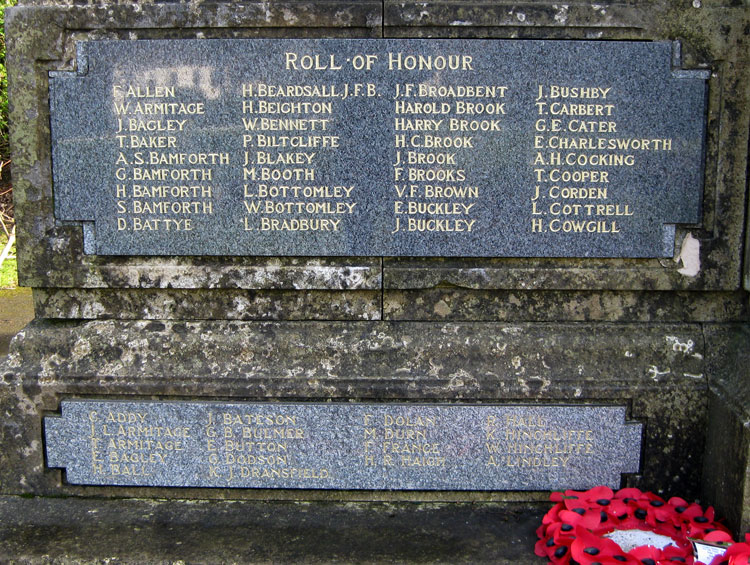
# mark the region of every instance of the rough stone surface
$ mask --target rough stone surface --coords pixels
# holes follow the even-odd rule
[[[304,292],[285,290],[205,289],[36,289],[33,295],[39,318],[177,320],[217,319],[240,320],[379,320],[382,315],[382,296],[379,291],[369,290],[361,291],[311,290]]]
[[[436,288],[386,291],[383,297],[383,319],[391,320],[500,321],[528,321],[551,322],[565,318],[571,321],[607,321],[652,323],[657,322],[700,322],[704,321],[727,322],[743,320],[748,316],[748,303],[745,293],[683,293],[610,291],[598,292],[572,290],[566,291],[501,291],[466,289],[446,285]]]
[[[641,424],[625,423],[626,407],[487,405],[368,404],[157,402],[89,400],[61,402],[61,416],[44,418],[47,466],[65,469],[65,480],[73,484],[186,487],[352,489],[405,490],[536,490],[583,489],[600,484],[619,489],[622,474],[640,472]]]
[[[144,563],[163,565],[183,562],[208,564],[241,563],[485,563],[521,565],[542,565],[546,560],[534,556],[535,531],[550,504],[503,504],[347,503],[343,504],[291,502],[120,500],[29,498],[2,496],[0,500],[0,548],[5,564],[59,564]]]
[[[732,2],[704,2],[692,5],[660,1],[638,4],[579,4],[537,3],[512,6],[482,1],[429,2],[409,5],[390,0],[385,3],[384,21],[386,36],[401,37],[564,38],[593,39],[609,38],[623,40],[680,38],[685,66],[716,67],[709,85],[709,128],[720,128],[722,133],[708,137],[702,229],[690,230],[700,241],[701,271],[696,277],[674,276],[668,263],[610,261],[601,266],[594,262],[503,261],[493,264],[485,260],[401,261],[398,278],[416,283],[440,278],[460,286],[478,284],[476,273],[488,274],[478,282],[494,289],[501,283],[506,288],[571,288],[557,285],[576,284],[612,288],[706,289],[728,284],[727,288],[738,288],[737,271],[725,261],[741,250],[744,201],[734,199],[729,193],[741,194],[746,176],[748,127],[736,124],[736,118],[746,124],[749,94],[743,85],[747,83],[740,68],[749,68],[746,62],[735,64],[728,61],[746,60],[745,29],[750,20],[746,7]]]
[[[39,318],[106,319],[176,319],[289,320],[412,320],[538,322],[552,322],[562,319],[577,321],[657,322],[735,322],[747,319],[749,308],[745,293],[671,293],[647,291],[527,291],[475,290],[447,286],[429,289],[370,291],[310,291],[223,289],[34,289],[34,304]]]
[[[744,8],[712,4],[698,9],[657,2],[637,6],[577,7],[566,9],[543,4],[511,11],[481,2],[427,2],[419,13],[414,7],[365,2],[328,5],[278,2],[265,11],[255,4],[228,10],[229,3],[215,3],[195,11],[193,3],[175,3],[168,6],[146,4],[137,10],[126,4],[106,8],[83,6],[58,10],[42,5],[21,7],[9,12],[9,51],[13,121],[26,127],[13,131],[16,209],[19,216],[20,263],[24,285],[33,286],[84,287],[154,284],[150,274],[155,266],[141,259],[123,258],[119,261],[84,255],[81,228],[51,224],[53,200],[51,188],[47,95],[48,79],[38,64],[50,70],[73,70],[76,38],[138,39],[174,37],[321,37],[401,35],[443,37],[514,37],[634,40],[680,40],[685,68],[707,68],[715,61],[727,61],[709,80],[707,159],[702,226],[689,230],[700,243],[701,270],[694,276],[682,275],[680,262],[648,260],[591,260],[455,261],[435,260],[399,262],[396,276],[401,286],[436,279],[450,280],[452,285],[477,285],[476,271],[487,273],[481,283],[487,288],[570,288],[571,283],[585,288],[644,289],[735,290],[739,285],[747,142],[747,77],[746,50],[740,47],[747,15]],[[226,261],[196,261],[185,257],[180,263],[190,281],[198,274],[218,284],[236,285],[235,278],[221,277]],[[273,268],[259,267],[271,276],[255,279],[278,284]],[[240,266],[258,264],[250,258],[235,262]],[[677,230],[678,249],[686,233]],[[356,265],[358,260],[341,260],[344,265]]]
[[[734,526],[738,539],[750,529],[750,352],[748,348],[750,341],[750,331],[747,326],[733,325],[708,325],[706,330],[707,348],[707,363],[712,377],[709,410],[709,427],[707,432],[703,482],[704,496],[714,504],[719,512]]]
[[[22,6],[8,11],[6,20],[11,28],[9,64],[13,69],[12,112],[18,112],[13,123],[30,125],[28,129],[14,128],[14,194],[19,231],[21,284],[28,286],[62,287],[213,288],[286,289],[349,289],[361,284],[380,286],[380,261],[365,258],[332,260],[323,258],[161,258],[155,261],[144,258],[120,258],[87,256],[83,254],[81,229],[72,226],[54,225],[51,168],[39,167],[40,160],[51,166],[49,139],[48,75],[38,76],[34,61],[56,59],[56,69],[71,69],[79,30],[89,30],[89,38],[132,39],[147,37],[162,27],[161,37],[185,36],[179,30],[192,30],[193,37],[202,36],[211,28],[228,37],[256,37],[260,35],[280,37],[321,37],[372,36],[374,26],[380,26],[382,7],[379,2],[298,3],[278,2],[269,7],[257,5],[205,5],[199,10],[183,5],[91,6],[62,9],[36,6]]]

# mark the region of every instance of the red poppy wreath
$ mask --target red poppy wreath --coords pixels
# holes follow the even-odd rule
[[[696,564],[689,538],[716,543],[729,543],[733,539],[725,526],[714,522],[714,509],[703,510],[700,505],[675,497],[666,501],[652,493],[633,488],[627,488],[614,492],[609,487],[599,486],[583,492],[570,490],[552,493],[550,499],[557,504],[545,515],[537,533],[539,539],[534,552],[556,565],[589,565],[602,564],[653,565]],[[745,565],[746,561],[736,561]]]

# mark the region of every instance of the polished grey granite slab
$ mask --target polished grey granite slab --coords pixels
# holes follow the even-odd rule
[[[96,400],[63,400],[61,417],[44,418],[48,467],[65,467],[67,481],[74,484],[197,487],[426,490],[542,490],[591,487],[602,483],[619,488],[622,474],[639,472],[641,445],[641,424],[625,422],[625,406],[571,406],[307,403],[150,402]]]
[[[77,72],[51,72],[50,101],[56,218],[82,223],[87,253],[110,255],[438,256],[512,257],[672,257],[676,224],[700,222],[704,141],[706,72],[676,69],[672,43],[502,40],[345,40],[219,40],[86,41],[78,44]]]

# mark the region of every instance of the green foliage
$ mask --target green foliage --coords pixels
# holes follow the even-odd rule
[[[15,288],[18,282],[17,277],[17,262],[15,258],[11,259],[6,259],[0,267],[0,289],[9,288]],[[0,253],[7,243],[7,238],[0,228]],[[11,256],[15,256],[15,244],[11,249]]]
[[[16,288],[18,284],[17,271],[17,263],[16,259],[6,259],[0,268],[0,289]]]
[[[8,114],[7,73],[5,63],[5,58],[6,50],[4,32],[5,9],[16,4],[17,0],[0,0],[0,153],[4,161],[7,157],[8,153]]]
[[[4,249],[8,239],[6,233],[12,229],[13,223],[12,207],[10,203],[10,180],[7,173],[9,158],[9,121],[8,114],[7,73],[5,63],[6,50],[4,33],[5,9],[16,4],[17,0],[0,0],[0,220],[3,224],[3,229],[0,229],[0,252]],[[14,257],[13,259],[5,259],[0,267],[0,288],[15,288],[17,284],[17,263]],[[11,256],[15,256],[15,244],[10,251]]]

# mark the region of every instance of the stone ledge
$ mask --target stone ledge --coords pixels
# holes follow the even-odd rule
[[[503,504],[329,503],[155,500],[128,499],[32,498],[1,496],[0,501],[0,551],[5,563],[171,563],[178,561],[185,563],[449,563],[542,564],[544,560],[534,556],[535,531],[550,504]]]
[[[418,380],[441,390],[422,389],[417,397],[441,399],[561,398],[552,391],[571,392],[573,386],[581,389],[573,398],[585,398],[589,387],[599,388],[605,380],[613,391],[619,386],[661,389],[667,381],[679,381],[684,387],[705,389],[702,332],[698,324],[636,324],[440,322],[308,321],[285,322],[113,320],[56,322],[36,320],[14,338],[7,366],[13,373],[44,376],[46,387],[67,379],[86,377],[121,379],[135,378],[153,385],[158,381],[166,385],[182,382],[182,395],[205,394],[185,387],[188,380],[211,381],[211,386],[238,380],[245,382],[276,381],[279,386],[272,395],[270,390],[244,390],[244,396],[278,397],[335,398],[373,398],[368,392],[373,384],[406,386]],[[338,388],[339,394],[318,391],[321,381]],[[415,398],[404,390],[387,398]],[[292,381],[299,383],[292,392],[283,389]],[[217,389],[213,395],[238,396]],[[353,381],[357,382],[356,390],[346,387]],[[121,393],[138,393],[131,387]]]

